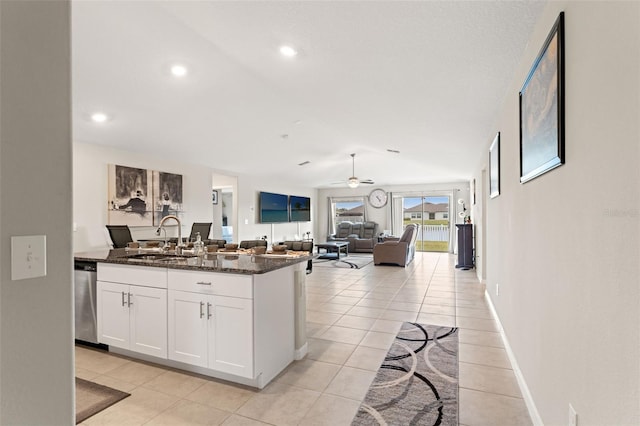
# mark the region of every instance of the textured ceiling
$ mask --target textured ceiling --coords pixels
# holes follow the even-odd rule
[[[543,3],[534,1],[359,2],[295,1],[281,2],[147,1],[73,1],[73,124],[75,140],[146,152],[234,173],[265,175],[312,187],[323,187],[351,176],[351,153],[356,153],[355,172],[358,177],[374,179],[378,185],[451,181],[469,178],[497,129],[493,128],[498,106],[512,93],[506,93]],[[180,61],[190,67],[188,76],[179,80],[169,74],[169,64]],[[300,52],[296,58],[283,58],[277,51],[284,42],[295,46]],[[88,117],[98,109],[113,117],[106,123],[97,126]],[[400,154],[388,153],[387,149],[400,150]]]

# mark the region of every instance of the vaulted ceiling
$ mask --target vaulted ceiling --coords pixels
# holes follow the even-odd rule
[[[507,92],[534,25],[545,3],[536,1],[227,1],[74,1],[72,11],[74,140],[143,152],[239,174],[256,174],[310,187],[326,187],[352,176],[351,153],[355,153],[355,175],[380,185],[440,182],[467,179],[480,161],[496,131],[495,116],[504,99],[518,94]],[[177,62],[187,67],[187,75],[176,78],[169,70]],[[288,44],[299,52],[295,57],[284,57],[278,50]],[[109,117],[104,123],[93,123],[91,115],[99,110]]]

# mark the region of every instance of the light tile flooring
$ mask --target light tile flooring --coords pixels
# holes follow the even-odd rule
[[[460,360],[459,419],[461,425],[531,425],[530,419],[494,321],[484,299],[484,286],[478,282],[474,271],[455,270],[455,257],[449,254],[417,253],[415,261],[406,268],[370,264],[359,270],[316,265],[312,274],[307,276],[307,326],[309,353],[305,359],[293,363],[262,391],[141,362],[82,347],[76,347],[76,373],[79,377],[129,392],[131,396],[85,421],[85,425],[200,425],[349,425],[396,333],[403,320],[460,327]]]

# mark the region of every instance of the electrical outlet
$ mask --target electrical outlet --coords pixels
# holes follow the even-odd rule
[[[496,283],[496,296],[499,296],[499,283]]]
[[[578,418],[577,414],[575,410],[571,404],[569,404],[569,426],[578,426]]]

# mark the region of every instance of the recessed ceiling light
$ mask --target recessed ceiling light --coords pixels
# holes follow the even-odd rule
[[[174,76],[179,77],[185,76],[186,75],[188,71],[186,67],[186,66],[180,64],[176,64],[171,66],[171,72]]]
[[[102,123],[107,121],[108,120],[108,116],[106,114],[99,112],[92,114],[91,117],[92,121],[96,122],[97,123]]]
[[[280,53],[285,56],[288,57],[295,57],[298,53],[293,47],[286,45],[284,45],[280,47]]]

